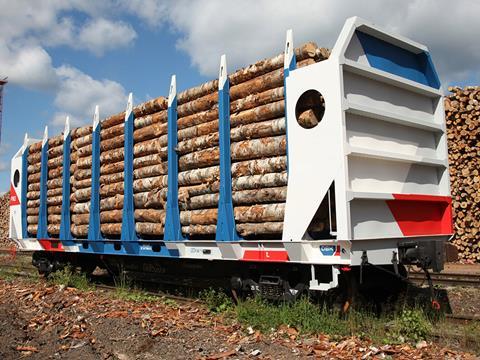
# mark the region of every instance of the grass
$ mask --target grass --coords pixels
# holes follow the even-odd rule
[[[419,308],[405,308],[397,310],[390,314],[378,315],[368,311],[357,311],[353,310],[345,315],[325,305],[320,305],[312,302],[309,298],[305,297],[290,303],[274,303],[257,298],[243,300],[234,305],[228,296],[223,292],[210,289],[200,295],[212,312],[228,314],[244,326],[267,333],[284,325],[297,329],[303,335],[318,333],[328,334],[334,338],[354,335],[363,338],[368,338],[378,344],[407,342],[414,343],[431,337],[432,329],[432,320]]]
[[[479,355],[480,355],[480,323],[477,321],[468,322],[456,324],[453,327],[451,322],[447,321],[440,321],[434,325],[433,335],[438,342],[447,347],[455,347],[467,350]]]
[[[58,270],[49,275],[48,279],[52,284],[59,285],[63,285],[69,287],[73,287],[83,291],[88,291],[94,289],[94,286],[90,282],[86,275],[87,274],[77,272],[71,267],[67,266],[60,270]]]
[[[146,293],[146,292],[131,285],[133,284],[128,280],[124,272],[122,270],[119,276],[114,278],[115,286],[115,291],[113,294],[115,298],[120,299],[127,301],[140,302],[150,302],[159,301],[160,297]]]

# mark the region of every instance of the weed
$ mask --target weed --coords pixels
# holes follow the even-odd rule
[[[116,298],[128,301],[139,302],[153,302],[158,300],[159,298],[158,296],[152,295],[138,289],[134,289],[116,288],[114,295]]]
[[[67,267],[56,271],[49,275],[49,280],[50,282],[57,285],[62,285],[76,288],[80,290],[85,291],[92,290],[93,286],[92,285],[85,274],[76,272],[72,267]]]
[[[404,341],[416,342],[428,338],[432,331],[432,325],[421,309],[403,309],[395,318],[393,322],[393,326],[390,330],[390,336],[392,340],[401,342]]]
[[[158,296],[152,295],[134,287],[131,282],[126,276],[125,272],[121,271],[119,276],[114,279],[115,284],[115,288],[114,297],[124,300],[128,301],[139,302],[151,302],[156,301],[160,298]]]
[[[172,299],[164,298],[163,301],[164,304],[171,307],[176,308],[178,307],[178,303],[174,300]]]
[[[2,279],[8,282],[10,282],[15,279],[15,275],[5,270],[1,269],[0,270],[0,279]]]
[[[208,307],[210,311],[217,313],[227,311],[233,309],[233,303],[231,299],[224,291],[220,290],[216,290],[212,288],[204,290],[200,293],[200,298],[204,300]]]
[[[235,309],[238,321],[246,326],[250,326],[263,332],[267,332],[271,329],[278,329],[280,325],[287,325],[295,328],[304,334],[323,333],[336,337],[341,337],[353,335],[373,340],[375,343],[408,341],[413,342],[428,338],[431,332],[431,324],[422,311],[417,309],[409,310],[402,310],[398,315],[392,314],[379,316],[367,311],[358,311],[352,310],[347,314],[343,314],[324,305],[320,306],[311,302],[307,297],[292,303],[273,304],[264,300],[256,298],[240,302]],[[386,324],[392,324],[387,329]]]

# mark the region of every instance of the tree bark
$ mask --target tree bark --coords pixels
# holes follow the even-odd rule
[[[232,195],[233,205],[240,205],[279,202],[284,202],[286,199],[287,187],[274,187],[272,188],[264,188],[249,190],[232,191]],[[182,202],[180,202],[180,207],[185,210],[209,208],[218,206],[219,193],[211,193],[209,194],[195,196],[187,198]]]
[[[247,139],[268,137],[285,134],[285,118],[278,119],[272,120],[246,125],[242,125],[231,130],[231,141],[234,142],[241,141]],[[179,142],[176,149],[177,153],[181,155],[211,147],[217,146],[219,142],[219,135],[218,131],[206,135],[200,136],[184,141]]]
[[[235,220],[240,223],[249,223],[268,222],[272,222],[283,221],[284,218],[285,204],[260,204],[262,205],[244,206],[238,206],[234,208],[234,212]]]
[[[286,153],[286,140],[285,136],[278,136],[273,137],[242,141],[231,144],[231,155],[232,161],[249,160],[262,157],[269,157],[283,155]],[[189,170],[195,168],[217,165],[219,161],[219,151],[218,147],[215,147],[187,154],[179,157],[179,170]]]
[[[163,224],[142,222],[135,225],[137,233],[144,235],[153,236],[158,236],[163,235]],[[110,235],[117,236],[121,234],[121,223],[107,223],[100,226],[102,234],[106,235]],[[83,237],[87,236],[88,232],[88,225],[72,225],[71,228],[72,234],[77,237]]]
[[[48,149],[48,158],[51,159],[63,155],[63,142],[62,140],[62,144],[55,147],[51,148]]]
[[[62,144],[63,142],[63,133],[59,135],[55,136],[48,139],[48,146],[52,148]],[[41,151],[42,145],[42,141],[40,141],[29,146],[29,153],[32,154]]]

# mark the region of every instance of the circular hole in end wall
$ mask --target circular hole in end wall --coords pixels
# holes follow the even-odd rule
[[[13,181],[14,185],[14,187],[17,187],[19,183],[20,179],[20,174],[18,169],[16,169],[14,173]]]
[[[299,125],[306,129],[311,129],[318,125],[322,119],[324,115],[325,109],[325,102],[323,97],[321,93],[316,90],[311,89],[306,91],[301,95],[297,101],[295,109],[296,119]]]

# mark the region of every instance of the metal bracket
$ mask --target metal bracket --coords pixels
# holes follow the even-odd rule
[[[44,136],[42,141],[41,156],[41,164],[40,187],[40,196],[39,215],[37,231],[37,239],[44,239],[48,238],[47,219],[47,190],[48,168],[48,126],[45,127]]]
[[[63,160],[62,183],[62,206],[61,211],[60,234],[59,238],[65,245],[73,245],[71,232],[70,201],[70,167],[71,163],[70,158],[71,136],[70,131],[70,121],[67,115],[65,123],[64,135],[63,152]]]
[[[22,230],[22,238],[25,239],[31,236],[28,232],[27,213],[27,208],[28,176],[28,155],[29,151],[28,140],[28,135],[26,132],[24,139],[23,151],[22,156],[22,167],[21,190],[22,191],[21,198],[21,208]]]
[[[296,59],[294,50],[293,45],[293,30],[289,29],[286,34],[286,38],[284,56],[284,94],[285,110],[287,105],[287,82],[286,80],[292,70],[296,69]],[[287,152],[287,175],[288,173],[288,163],[289,159],[288,154],[288,121],[285,121],[286,130]],[[287,119],[287,115],[285,111],[285,119]]]
[[[100,166],[100,155],[101,127],[99,119],[99,108],[97,104],[95,108],[93,123],[92,138],[92,164],[91,189],[90,212],[88,231],[88,240],[94,242],[101,242],[103,238],[100,227],[100,199],[99,188]]]
[[[164,240],[169,241],[186,240],[181,231],[178,200],[178,155],[175,150],[178,142],[177,126],[177,111],[176,76],[173,74],[171,81],[168,103],[168,142],[167,146],[168,160],[168,181],[167,200],[165,225]]]
[[[230,142],[230,105],[229,82],[227,72],[226,56],[222,55],[220,64],[219,77],[218,103],[219,107],[219,138],[220,160],[220,182],[216,236],[216,241],[237,241],[242,239],[238,234],[236,230],[233,208],[232,193],[231,165]]]
[[[323,291],[327,291],[333,288],[339,287],[338,286],[339,282],[338,277],[340,273],[339,269],[335,266],[331,266],[332,272],[332,281],[328,283],[319,283],[317,279],[316,280],[315,267],[312,263],[311,266],[311,279],[309,283],[309,290]]]
[[[133,94],[130,92],[125,114],[124,133],[124,192],[122,217],[121,240],[124,244],[127,251],[138,251],[138,246],[133,246],[133,242],[137,242],[139,238],[136,232],[135,226],[134,207],[133,184],[133,151],[134,141],[133,137],[134,125],[133,102]]]

